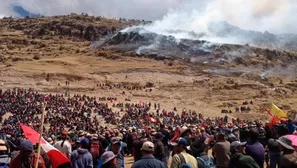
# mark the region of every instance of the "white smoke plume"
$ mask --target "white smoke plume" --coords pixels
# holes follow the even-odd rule
[[[156,21],[151,26],[145,27],[149,31],[166,35],[172,35],[177,38],[197,38],[186,32],[193,32],[199,35],[203,35],[203,39],[215,42],[232,43],[244,43],[241,38],[233,37],[224,38],[214,35],[209,30],[209,25],[217,21],[225,21],[230,24],[246,30],[253,30],[262,32],[267,31],[273,33],[297,33],[297,1],[295,0],[161,0],[82,0],[1,0],[0,5],[0,16],[19,16],[13,10],[13,6],[21,6],[26,10],[30,12],[48,16],[73,13],[87,13],[91,15],[121,18],[130,18],[150,20]],[[225,28],[225,25],[215,25],[214,28],[217,29]],[[172,30],[181,30],[183,33],[172,32]]]

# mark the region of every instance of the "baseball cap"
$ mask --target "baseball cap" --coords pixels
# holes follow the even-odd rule
[[[112,145],[113,144],[118,144],[122,142],[116,137],[112,137],[111,140]]]
[[[154,152],[154,144],[152,142],[148,141],[147,141],[143,143],[141,150],[150,152]]]
[[[85,138],[81,139],[80,143],[83,145],[85,145],[89,144],[89,139],[88,138]]]
[[[230,150],[232,151],[236,149],[237,147],[244,146],[248,143],[246,142],[235,141],[231,143]]]
[[[176,141],[169,143],[173,146],[177,146],[180,145],[187,146],[188,144],[187,140],[185,138],[179,137],[181,138],[176,139]]]

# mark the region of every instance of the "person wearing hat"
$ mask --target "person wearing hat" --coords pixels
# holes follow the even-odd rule
[[[248,133],[248,142],[246,146],[246,154],[250,156],[256,161],[260,168],[264,168],[265,154],[265,150],[262,144],[258,141],[259,139],[259,132],[257,128],[251,128]]]
[[[230,158],[229,153],[230,155],[230,141],[229,143],[226,139],[225,133],[220,129],[218,129],[217,141],[215,145],[214,144],[212,151],[213,149],[213,155],[216,161],[216,167],[221,168],[227,168]]]
[[[9,166],[11,168],[28,168],[35,167],[35,165],[37,161],[37,155],[34,151],[33,145],[31,141],[27,140],[23,140],[20,144],[20,151],[16,158],[14,158],[11,162]],[[43,158],[40,155],[39,157],[38,164],[38,168],[46,168]]]
[[[193,168],[197,168],[198,166],[196,158],[195,158],[191,155],[186,152],[186,151],[188,144],[187,140],[184,138],[181,137],[175,140],[175,141],[170,143],[173,148],[173,150],[175,154],[172,159],[172,162],[170,168],[179,168],[184,166],[182,165],[187,165]]]
[[[1,140],[0,141],[0,165],[4,166],[4,165],[8,166],[11,160],[11,157],[8,155],[9,153],[8,149],[5,143],[5,141]]]
[[[81,145],[78,149],[73,151],[71,154],[71,159],[72,167],[75,168],[92,168],[93,166],[93,161],[91,153],[88,151],[90,143],[88,138],[83,138],[80,143]]]
[[[111,145],[106,148],[106,151],[112,151],[116,156],[116,166],[117,168],[121,168],[125,167],[124,156],[124,152],[123,148],[127,145],[124,143],[116,137],[112,137],[110,141],[111,143]]]
[[[60,138],[62,138],[57,142],[55,143],[54,147],[56,148],[67,156],[68,156],[69,159],[72,151],[72,147],[71,144],[68,140],[68,133],[65,131],[63,131]]]
[[[292,143],[292,142],[288,137],[284,136],[281,136],[277,141],[279,144],[279,150],[283,152],[283,156],[281,158],[279,167],[282,168],[296,168],[297,166],[297,154],[294,150]]]
[[[232,155],[231,156],[231,157],[228,168],[259,168],[259,166],[251,156],[245,155],[245,147],[247,143],[245,142],[235,141],[231,143],[231,145],[230,150]]]
[[[168,143],[170,139],[170,135],[168,131],[168,129],[167,131],[164,124],[160,124],[160,128],[158,132],[160,132],[165,136],[162,138],[162,142],[164,146],[164,151],[166,156],[166,160],[168,160],[169,156],[169,143]]]
[[[166,168],[167,166],[162,162],[156,159],[155,158],[153,155],[155,152],[155,148],[153,143],[149,141],[145,141],[147,142],[144,142],[141,149],[142,153],[142,158],[134,163],[132,166],[132,168],[144,168],[142,167],[149,168]]]
[[[111,151],[107,151],[103,153],[101,157],[102,159],[102,165],[98,167],[101,168],[116,168],[116,155]]]
[[[93,166],[96,167],[97,167],[98,163],[98,161],[100,157],[104,152],[104,150],[102,144],[100,143],[98,134],[93,134],[91,139],[90,150],[91,155],[92,153],[93,162]]]
[[[166,157],[164,150],[164,144],[162,142],[162,138],[163,140],[164,136],[161,132],[157,132],[154,136],[154,140],[155,152],[154,157],[159,160],[165,163],[166,164],[167,164]]]

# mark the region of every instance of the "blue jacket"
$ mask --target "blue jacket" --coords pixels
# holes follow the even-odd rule
[[[93,166],[93,162],[91,153],[86,149],[78,148],[80,149],[74,150],[71,154],[71,158],[72,168],[92,168]]]
[[[132,166],[132,168],[166,168],[167,166],[162,162],[156,159],[152,156],[145,156],[147,157],[143,157],[139,160],[135,162]]]
[[[289,134],[293,134],[293,133],[296,129],[296,125],[290,123],[290,124],[287,125],[289,133]]]

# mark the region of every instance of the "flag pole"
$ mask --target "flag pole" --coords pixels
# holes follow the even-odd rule
[[[39,134],[39,140],[37,153],[37,157],[35,165],[35,168],[38,168],[39,159],[40,155],[41,147],[41,141],[43,132],[44,120],[45,111],[46,103],[42,103],[42,111],[41,120],[41,124]]]

